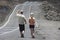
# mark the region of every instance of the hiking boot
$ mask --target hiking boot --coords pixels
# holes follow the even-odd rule
[[[24,38],[24,35],[22,33],[21,38]]]
[[[32,36],[32,38],[35,38],[35,36]]]

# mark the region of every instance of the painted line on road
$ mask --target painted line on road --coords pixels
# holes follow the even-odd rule
[[[0,29],[4,28],[9,22],[11,18],[11,17],[16,9],[16,8],[20,6],[22,4],[20,4],[16,5],[16,6],[13,11],[11,15],[9,17],[7,21],[4,25],[0,27]],[[23,10],[25,6],[28,2],[25,4],[22,5],[24,5],[22,10]]]
[[[17,4],[13,11],[11,15],[9,17],[7,21],[4,25],[0,27],[0,29],[4,28],[9,22],[11,18],[11,17],[18,6]]]
[[[0,27],[0,29],[4,28],[9,22],[12,17],[11,17],[14,13],[17,8],[18,7],[22,4],[18,4],[18,6],[17,4],[13,11],[11,15],[9,17],[7,21],[4,25]],[[23,7],[24,9],[24,6]]]
[[[16,5],[16,6],[12,13],[9,17],[8,21],[2,26],[0,28],[1,29],[5,27],[9,22],[11,18],[11,17],[16,9],[16,8],[20,6],[20,4]],[[8,32],[5,32],[1,34],[0,35],[2,35],[12,32],[17,30],[19,28],[17,28],[13,30]],[[22,4],[24,5],[23,8],[24,10],[24,8],[27,3],[26,4]]]
[[[11,31],[7,32],[5,32],[1,34],[0,35],[5,35],[5,34],[13,32],[19,29],[19,27],[17,27],[17,28]]]

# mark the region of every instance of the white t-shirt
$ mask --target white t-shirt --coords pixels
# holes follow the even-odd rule
[[[22,14],[17,14],[18,18],[19,25],[20,24],[25,24],[26,20],[24,15]]]

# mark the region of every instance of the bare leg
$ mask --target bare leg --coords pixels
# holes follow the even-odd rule
[[[24,31],[21,32],[21,37],[24,38]]]
[[[32,38],[35,38],[34,34],[34,30],[35,29],[31,28],[31,34]]]

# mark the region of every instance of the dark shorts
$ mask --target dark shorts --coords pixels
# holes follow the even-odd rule
[[[35,25],[29,25],[29,28],[35,28]]]
[[[25,25],[23,24],[19,24],[19,28],[20,32],[24,31],[25,29]]]

